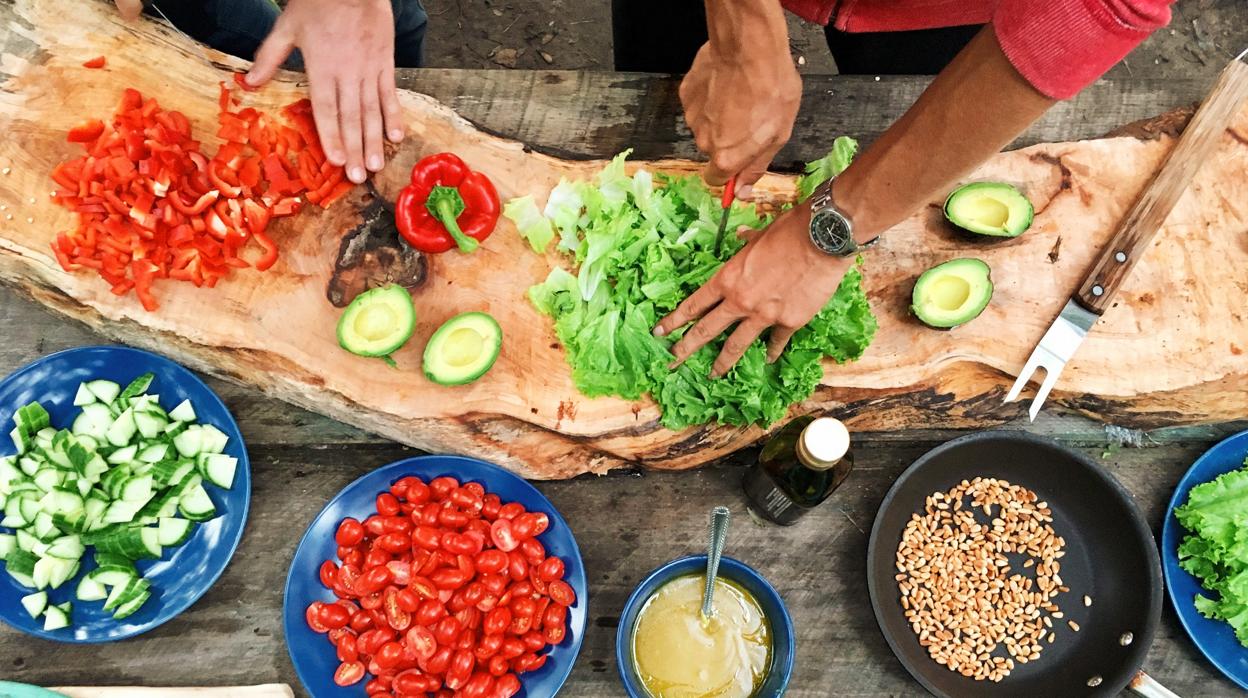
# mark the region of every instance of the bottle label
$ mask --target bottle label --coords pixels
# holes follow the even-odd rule
[[[761,468],[755,467],[747,471],[744,482],[744,488],[748,499],[753,508],[763,517],[773,522],[783,525],[789,525],[794,523],[808,510],[795,502],[782,490],[772,480]]]

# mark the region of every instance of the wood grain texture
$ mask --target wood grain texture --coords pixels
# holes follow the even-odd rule
[[[1236,58],[1222,73],[1209,94],[1188,124],[1156,174],[1119,222],[1114,233],[1101,251],[1076,295],[1082,306],[1102,316],[1108,309],[1133,268],[1146,253],[1151,242],[1199,170],[1215,152],[1248,98],[1248,65]]]
[[[123,86],[133,86],[204,124],[214,123],[217,72],[202,64],[178,35],[151,23],[123,24],[107,3],[76,0],[72,25],[57,21],[67,5],[23,0],[0,5],[1,127],[10,135],[0,147],[0,164],[13,172],[0,180],[0,198],[16,218],[0,222],[0,281],[114,339],[160,351],[198,368],[258,387],[268,394],[417,447],[479,455],[533,478],[554,478],[624,467],[684,468],[707,462],[756,441],[762,429],[702,428],[674,434],[660,428],[654,404],[580,397],[547,321],[529,308],[523,293],[559,260],[530,253],[505,221],[483,251],[469,258],[450,253],[431,260],[427,279],[414,295],[420,319],[414,340],[395,357],[404,370],[394,373],[334,348],[333,328],[338,312],[325,300],[328,277],[342,237],[358,226],[367,197],[361,190],[327,213],[310,212],[282,223],[276,232],[284,257],[269,273],[240,272],[210,293],[170,282],[157,288],[165,306],[156,314],[143,313],[132,299],[116,299],[96,277],[63,274],[46,249],[52,232],[70,225],[69,215],[47,202],[51,166],[74,151],[60,135],[81,116],[109,114]],[[1037,224],[1026,236],[992,247],[975,247],[942,225],[935,203],[891,232],[868,261],[868,290],[881,323],[879,337],[862,362],[827,369],[824,384],[798,411],[835,411],[857,430],[974,426],[1001,422],[1019,414],[1023,406],[999,404],[1005,387],[1064,298],[1072,292],[1107,233],[1172,144],[1166,136],[1150,141],[1128,138],[1035,146],[998,156],[974,176],[1019,183],[1038,206]],[[1151,249],[1120,301],[1065,373],[1052,404],[1130,424],[1156,425],[1229,419],[1248,410],[1248,370],[1239,356],[1248,344],[1248,322],[1240,313],[1244,281],[1220,270],[1248,266],[1243,203],[1248,187],[1248,147],[1228,136],[1166,228],[1167,249]],[[600,165],[551,158],[473,127],[430,98],[406,92],[401,98],[413,133],[375,184],[385,197],[393,197],[419,155],[453,149],[495,180],[502,196],[544,195],[560,176],[585,177]],[[998,291],[993,305],[979,320],[953,332],[930,332],[911,321],[906,310],[910,285],[923,268],[970,253],[991,264]],[[496,315],[508,336],[501,359],[485,380],[452,391],[429,384],[417,372],[423,340],[447,317],[472,308]],[[641,131],[621,131],[628,122],[669,141],[680,134],[660,129],[676,96],[664,91],[635,105],[578,97],[609,113],[575,138],[629,139]],[[245,99],[270,111],[303,95],[296,75]],[[867,119],[850,83],[828,119]],[[523,123],[552,119],[547,131],[567,121],[539,101],[520,105]],[[770,175],[758,189],[771,204],[791,197],[792,179]],[[493,98],[476,74],[464,88],[460,100]],[[657,160],[645,167],[684,173],[697,167],[688,161]],[[904,105],[894,92],[866,91],[894,114]],[[107,53],[110,67],[84,77],[81,61]],[[810,144],[815,122],[802,121],[803,142]],[[1176,261],[1171,246],[1186,250]],[[588,155],[612,154],[600,146]]]

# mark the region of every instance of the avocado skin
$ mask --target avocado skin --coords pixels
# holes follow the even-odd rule
[[[416,325],[416,312],[408,289],[394,283],[363,292],[350,303],[340,318],[336,330],[337,338],[341,347],[347,351],[358,355],[372,358],[385,357],[396,351],[408,341],[413,333]],[[351,322],[352,318],[373,303],[392,303],[399,311],[401,325],[397,329],[391,341],[381,346],[371,349],[362,348],[363,342],[354,337]]]
[[[1029,229],[1034,220],[1034,206],[1019,189],[1008,183],[986,181],[969,183],[959,187],[949,194],[942,208],[943,215],[954,227],[978,240],[995,240],[1017,237]],[[994,199],[1006,206],[1009,211],[1009,225],[1001,228],[991,228],[972,222],[959,215],[956,209],[960,201],[977,192],[983,194],[992,194]]]
[[[957,258],[935,266],[923,272],[916,281],[912,294],[911,312],[924,324],[935,329],[949,330],[969,322],[979,316],[991,301],[994,289],[990,275],[991,271],[987,263],[975,258]],[[971,289],[967,300],[957,312],[940,313],[928,311],[925,301],[927,288],[943,275],[955,275],[967,282]]]
[[[448,320],[435,331],[426,345],[422,362],[423,371],[429,380],[442,386],[455,386],[468,384],[478,379],[492,368],[501,351],[502,331],[496,320],[485,312],[467,312],[454,316]],[[490,344],[482,354],[483,360],[466,369],[452,368],[444,370],[437,353],[445,336],[468,323],[480,323],[479,326],[489,330],[485,339]]]

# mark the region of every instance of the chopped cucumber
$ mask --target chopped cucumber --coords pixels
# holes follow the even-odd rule
[[[121,447],[127,445],[134,436],[137,429],[133,412],[127,408],[117,418],[110,426],[107,431],[106,437],[111,444]]]
[[[206,424],[202,426],[203,442],[202,450],[209,453],[222,453],[228,443],[228,436],[211,424]]]
[[[39,591],[22,597],[20,602],[23,607],[31,618],[37,618],[43,614],[48,605],[48,594],[44,591]]]
[[[231,456],[217,453],[201,455],[202,461],[201,475],[211,483],[225,489],[231,489],[238,460]]]
[[[72,405],[80,407],[96,402],[97,398],[90,390],[86,383],[81,383],[78,388]]]
[[[95,380],[84,384],[90,392],[94,394],[99,401],[106,404],[111,403],[116,400],[121,391],[120,385],[114,382],[106,380]]]
[[[179,499],[179,510],[186,518],[192,521],[205,521],[212,518],[216,515],[215,505],[201,484],[197,484],[186,491]]]
[[[82,411],[75,420],[71,429],[74,434],[82,436],[89,436],[96,440],[104,440],[112,423],[113,418],[106,404],[92,403],[83,406]]]
[[[152,439],[163,433],[164,429],[167,425],[167,420],[148,411],[135,411],[134,418],[138,430],[143,437],[147,439]]]
[[[129,445],[117,449],[110,454],[107,458],[107,462],[114,465],[130,463],[136,459],[138,452],[138,445]]]
[[[99,585],[108,587],[125,586],[133,578],[138,576],[133,567],[127,568],[110,567],[101,567],[94,570],[87,576]]]
[[[15,534],[0,533],[0,560],[5,560],[13,551],[17,549],[17,543]]]
[[[144,605],[149,598],[151,594],[150,590],[145,589],[137,595],[129,600],[121,603],[115,610],[113,615],[114,619],[119,620],[123,619],[131,615]]]
[[[51,606],[46,609],[44,616],[45,618],[43,627],[45,631],[50,631],[64,628],[70,626],[70,614],[58,606]]]
[[[187,519],[169,518],[160,518],[158,522],[158,542],[165,547],[171,547],[181,545],[190,537],[193,527],[193,523]]]
[[[190,401],[184,400],[173,409],[169,411],[168,415],[169,419],[181,422],[192,422],[196,420],[196,414]]]
[[[169,449],[169,445],[164,443],[155,443],[143,449],[138,455],[138,460],[147,463],[157,463],[162,461],[166,458]]]
[[[173,438],[173,444],[179,453],[184,457],[194,457],[198,455],[204,447],[204,437],[202,428],[195,426],[190,426],[179,434]]]
[[[133,380],[120,395],[118,399],[128,399],[136,397],[146,392],[150,386],[154,378],[154,374],[149,372],[141,375]]]
[[[107,599],[108,591],[105,586],[90,575],[81,578],[76,590],[75,596],[80,601],[95,601]]]

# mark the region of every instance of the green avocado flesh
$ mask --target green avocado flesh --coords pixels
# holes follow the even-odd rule
[[[431,381],[445,386],[462,385],[472,382],[487,372],[495,362],[499,354],[502,340],[502,331],[495,319],[484,312],[469,312],[453,317],[445,323],[433,334],[425,348],[423,359],[424,372]]]
[[[968,322],[978,316],[988,304],[993,294],[993,285],[990,278],[990,268],[984,261],[972,258],[960,258],[943,263],[928,270],[920,276],[914,287],[912,297],[912,311],[923,323],[936,328],[952,328]]]
[[[401,286],[393,284],[363,292],[353,300],[339,320],[337,332],[340,345],[349,352],[366,357],[385,357],[398,349],[412,336],[416,323],[416,313],[409,292]]]
[[[950,194],[944,205],[944,212],[947,219],[956,226],[975,234],[998,237],[1016,237],[1029,228],[1033,220],[1034,209],[1031,203],[1018,189],[1009,184],[992,182],[978,182],[962,186]]]

